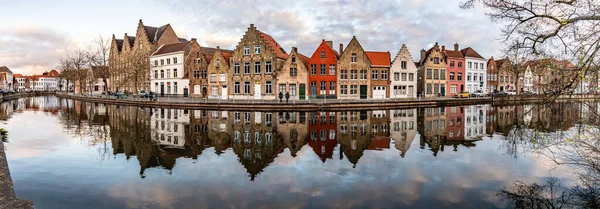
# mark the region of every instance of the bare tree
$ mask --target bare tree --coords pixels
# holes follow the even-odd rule
[[[539,57],[567,59],[575,62],[577,72],[576,75],[584,77],[593,74],[588,72],[592,64],[598,62],[598,53],[600,49],[600,13],[600,5],[594,0],[554,0],[550,1],[532,0],[517,1],[511,0],[466,0],[460,4],[461,8],[473,8],[475,4],[480,3],[485,7],[491,9],[487,14],[492,21],[505,23],[501,36],[507,44],[508,49],[518,48],[523,52]],[[577,80],[566,76],[562,89],[572,88]],[[518,40],[513,42],[508,40]]]
[[[96,47],[95,51],[88,54],[88,58],[93,72],[93,77],[97,79],[101,79],[106,89],[109,89],[108,80],[110,76],[109,66],[110,44],[111,44],[110,40],[106,40],[99,34],[99,38],[94,41]]]

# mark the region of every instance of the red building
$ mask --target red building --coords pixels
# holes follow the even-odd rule
[[[337,112],[310,112],[308,116],[309,118],[309,126],[308,126],[310,138],[308,145],[312,147],[316,154],[320,157],[323,163],[328,158],[332,158],[333,154],[333,151],[337,145]]]
[[[456,94],[461,92],[465,90],[465,82],[464,78],[465,72],[465,59],[462,53],[458,49],[458,44],[454,44],[454,50],[446,50],[445,46],[442,46],[442,50],[446,59],[447,67],[446,66],[447,72],[446,85],[448,89],[446,96],[448,97],[452,97]]]
[[[337,71],[337,61],[340,55],[337,51],[333,49],[332,42],[323,40],[308,61],[308,66],[309,74],[308,78],[309,84],[309,90],[308,92],[309,98],[326,98],[337,98],[337,86],[336,82],[337,76],[335,72]]]

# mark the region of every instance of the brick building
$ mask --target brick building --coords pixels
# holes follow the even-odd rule
[[[297,48],[293,47],[287,59],[280,70],[275,72],[278,87],[275,91],[275,95],[278,97],[281,92],[281,96],[285,96],[287,92],[290,95],[289,100],[306,100],[307,91],[306,87],[308,83],[308,71],[307,67],[309,58],[297,52]]]
[[[458,44],[454,44],[454,50],[448,50],[442,45],[442,50],[447,64],[446,68],[448,72],[446,79],[446,85],[449,89],[446,95],[448,97],[452,97],[456,94],[459,93],[465,89],[465,82],[463,78],[465,71],[464,65],[465,61],[464,57],[458,49]]]
[[[340,99],[364,99],[371,98],[370,83],[369,73],[371,69],[371,62],[369,58],[358,41],[355,36],[354,36],[344,50],[342,45],[340,45],[340,50],[342,53],[338,61],[338,74],[339,74],[337,83],[339,84],[338,97]]]
[[[310,84],[310,88],[307,94],[312,98],[337,98],[338,91],[337,90],[337,62],[340,55],[337,51],[333,49],[333,42],[323,40],[311,57],[308,62],[310,72],[308,76],[308,81]]]
[[[235,48],[231,59],[232,67],[228,75],[232,88],[229,88],[229,97],[235,99],[276,99],[275,92],[273,88],[276,84],[276,79],[274,73],[282,67],[288,57],[287,52],[269,35],[259,30],[252,23],[242,38]]]

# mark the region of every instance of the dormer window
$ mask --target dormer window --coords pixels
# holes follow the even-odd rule
[[[323,49],[320,53],[320,55],[321,59],[325,59],[326,57],[325,51]]]
[[[356,63],[357,60],[356,53],[352,53],[351,60],[352,63]]]

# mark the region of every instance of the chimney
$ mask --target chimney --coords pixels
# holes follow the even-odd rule
[[[343,51],[343,45],[341,42],[339,48],[339,53],[341,54]]]
[[[250,27],[251,29],[254,28],[254,24],[250,24]]]
[[[425,58],[426,52],[423,48],[421,51],[421,58],[420,59],[421,61]]]
[[[446,51],[445,46],[444,44],[442,47],[442,51]]]
[[[326,43],[330,48],[334,48],[332,46],[333,42],[331,41],[326,41]]]
[[[297,47],[292,47],[292,51],[297,53]]]
[[[216,46],[216,49],[220,49],[220,46]]]
[[[192,43],[193,42],[196,42],[198,40],[195,38],[191,38]],[[218,47],[217,46],[217,48],[218,48]]]
[[[459,45],[460,44],[456,43],[454,45],[454,50],[457,51],[459,50]]]

